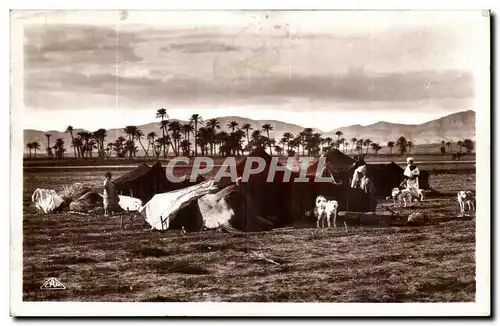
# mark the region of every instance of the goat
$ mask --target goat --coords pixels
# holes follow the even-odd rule
[[[320,195],[316,198],[315,214],[317,218],[317,228],[320,228],[320,221],[321,223],[321,227],[324,227],[324,221],[326,217],[328,227],[331,227],[330,219],[332,219],[334,228],[336,226],[336,222],[338,206],[338,202],[334,200],[327,200],[324,196]]]
[[[410,190],[406,189],[393,188],[391,194],[392,200],[393,198],[394,207],[397,207],[396,203],[398,202],[400,207],[401,206],[401,202],[403,202],[403,206],[407,208],[407,202],[410,203],[414,201],[418,201],[423,202],[425,199],[425,194],[429,192],[428,190],[418,189],[417,191],[418,197],[416,197],[414,193]]]
[[[465,213],[465,205],[467,204],[469,212],[470,211],[475,210],[475,206],[474,201],[475,203],[475,198],[474,194],[470,191],[463,191],[463,190],[458,192],[457,197],[460,207],[460,214],[463,216]]]

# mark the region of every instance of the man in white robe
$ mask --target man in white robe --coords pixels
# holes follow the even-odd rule
[[[419,170],[415,163],[414,164],[414,160],[412,157],[408,157],[407,160],[407,166],[404,172],[404,176],[406,177],[406,187],[412,194],[413,195],[418,198],[419,196],[418,192],[419,188]]]
[[[366,169],[367,169],[366,165],[362,165],[357,168],[354,171],[351,183],[351,188],[361,188],[361,182],[362,178],[366,175]]]

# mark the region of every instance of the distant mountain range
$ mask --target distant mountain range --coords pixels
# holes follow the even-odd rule
[[[320,133],[325,137],[338,138],[335,134],[338,131],[342,132],[342,137],[348,140],[354,137],[358,138],[369,139],[384,146],[391,140],[395,141],[398,137],[403,136],[417,145],[440,143],[442,140],[454,142],[468,138],[475,141],[475,111],[469,110],[445,116],[441,118],[417,125],[398,124],[380,121],[374,124],[364,126],[360,125],[353,125],[326,132],[317,129],[313,130]],[[270,124],[275,128],[269,135],[279,140],[286,131],[296,135],[306,127],[274,120],[253,120],[248,118],[233,116],[217,117],[222,130],[227,132],[231,131],[227,126],[230,121],[235,121],[241,126],[246,123],[251,124],[254,131],[260,129],[265,124]],[[63,131],[44,131],[24,129],[24,143],[39,142],[43,153],[47,143],[45,133],[51,133],[52,146],[57,138],[62,138],[66,144],[71,144],[71,136]],[[146,135],[153,131],[161,135],[158,122],[137,126]],[[106,143],[112,141],[121,135],[125,136],[122,129],[108,129]],[[74,134],[84,130],[75,128]],[[144,138],[143,145],[148,142]],[[187,123],[186,121],[178,120],[182,123]]]

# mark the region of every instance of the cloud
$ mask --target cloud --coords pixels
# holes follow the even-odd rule
[[[135,33],[119,31],[114,27],[102,27],[82,25],[66,25],[44,26],[28,26],[24,32],[24,43],[25,67],[30,68],[35,68],[41,66],[59,66],[63,64],[70,65],[80,63],[105,64],[121,62],[134,62],[142,60],[134,52],[134,47],[136,43],[143,40]]]
[[[28,93],[32,90],[43,91],[59,91],[62,87],[68,92],[119,96],[121,103],[139,105],[153,101],[164,101],[181,105],[204,104],[218,104],[234,105],[240,103],[259,105],[268,104],[270,99],[283,103],[292,98],[309,99],[315,101],[392,102],[412,102],[445,99],[459,99],[473,97],[472,78],[470,74],[455,71],[437,72],[433,71],[378,74],[367,74],[361,71],[353,71],[349,73],[329,76],[298,76],[270,75],[266,77],[234,79],[230,82],[174,77],[166,79],[143,77],[123,77],[110,74],[102,74],[89,76],[79,73],[64,72],[56,75],[34,76],[26,81]],[[31,106],[51,107],[51,103],[27,102]]]
[[[204,41],[206,42],[186,43],[173,43],[160,49],[163,51],[169,52],[174,51],[178,51],[186,53],[194,53],[217,52],[224,52],[237,51],[240,49],[234,46],[216,42]]]
[[[128,25],[116,29],[115,25],[100,26],[78,25],[38,25],[25,28],[25,93],[25,104],[34,108],[51,108],[87,106],[107,106],[118,103],[131,107],[144,107],[156,103],[168,103],[173,106],[186,107],[197,105],[268,105],[285,106],[289,110],[302,110],[303,106],[295,108],[290,104],[313,102],[320,108],[326,103],[342,103],[350,107],[369,107],[371,102],[385,104],[410,102],[417,103],[445,99],[466,99],[474,96],[472,72],[456,64],[464,61],[462,38],[445,30],[434,30],[430,28],[402,28],[367,33],[351,33],[347,36],[339,30],[315,32],[295,27],[289,36],[285,26],[272,23],[268,29],[256,30],[252,28],[189,28],[167,29]]]

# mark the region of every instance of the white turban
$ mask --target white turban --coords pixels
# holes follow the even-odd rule
[[[413,157],[408,157],[407,160],[408,165],[410,162],[414,162],[414,161]]]
[[[356,170],[356,172],[361,173],[365,173],[366,171],[366,167],[367,169],[366,165],[361,165],[363,166],[359,166]]]

